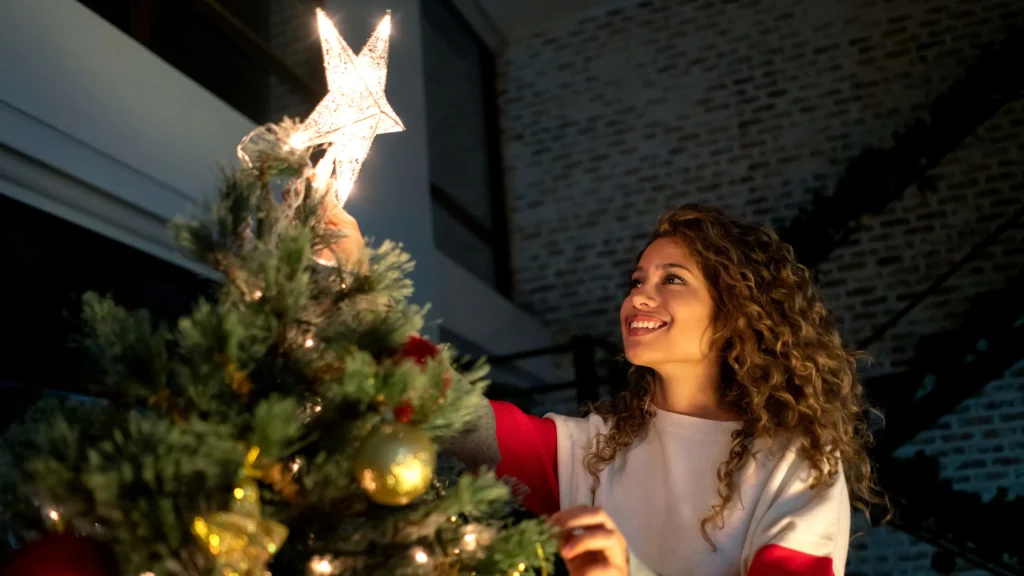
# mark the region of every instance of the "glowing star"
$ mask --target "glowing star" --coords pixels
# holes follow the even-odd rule
[[[326,153],[315,168],[315,179],[318,189],[325,190],[332,186],[334,197],[339,206],[343,206],[349,195],[374,138],[377,134],[402,131],[406,128],[385,98],[384,90],[386,82],[390,26],[390,13],[384,17],[357,57],[322,9],[316,9],[323,53],[328,92],[290,140],[290,145],[296,148],[327,145]]]

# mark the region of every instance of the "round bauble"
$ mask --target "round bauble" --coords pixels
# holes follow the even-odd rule
[[[371,500],[379,504],[391,506],[404,506],[428,490],[436,465],[436,449],[429,436],[416,427],[400,423],[382,425],[373,431],[360,447],[354,458],[354,469],[355,479]]]

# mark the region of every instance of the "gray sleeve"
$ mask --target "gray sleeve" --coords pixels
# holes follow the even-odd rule
[[[629,551],[629,576],[658,576],[640,560],[635,555],[631,548]]]
[[[473,423],[466,430],[449,440],[441,447],[442,451],[454,457],[462,463],[466,469],[475,470],[485,467],[491,469],[495,469],[500,461],[500,454],[496,434],[495,416],[489,402],[484,402],[481,407]]]

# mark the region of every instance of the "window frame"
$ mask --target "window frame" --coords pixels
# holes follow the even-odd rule
[[[513,277],[512,272],[507,197],[500,125],[500,112],[498,104],[498,91],[497,56],[454,3],[449,0],[424,0],[444,5],[453,18],[486,57],[481,60],[481,88],[484,107],[484,123],[491,215],[490,228],[467,209],[460,204],[456,198],[431,179],[430,186],[431,199],[451,217],[491,249],[494,268],[494,281],[496,290],[511,301],[513,294]]]

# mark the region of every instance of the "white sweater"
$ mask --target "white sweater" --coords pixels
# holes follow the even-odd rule
[[[709,527],[709,535],[718,549],[714,551],[700,533],[701,520],[719,500],[717,470],[730,451],[731,434],[739,424],[705,420],[659,410],[647,437],[630,447],[602,472],[596,494],[592,493],[593,479],[583,466],[583,457],[590,452],[592,439],[610,427],[597,415],[586,419],[547,415],[556,424],[558,497],[560,509],[580,504],[600,506],[608,512],[629,543],[632,574],[731,576],[791,574],[843,575],[850,535],[850,501],[841,470],[831,485],[810,489],[811,468],[790,442],[757,442],[755,457],[736,474],[737,495],[726,511],[723,528]]]

